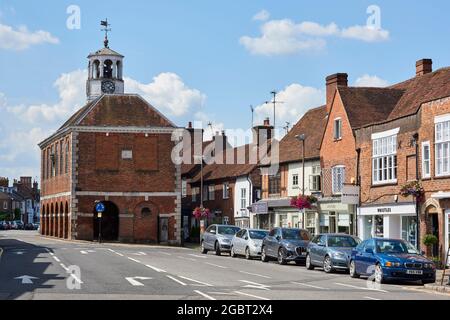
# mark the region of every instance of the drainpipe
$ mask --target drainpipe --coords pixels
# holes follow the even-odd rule
[[[250,178],[250,175],[247,175],[247,179],[249,183],[249,202],[250,206],[254,203],[253,186],[253,184]],[[251,223],[250,210],[249,211],[249,227],[251,227],[250,224]]]
[[[419,252],[421,251],[420,240],[420,230],[419,209],[419,205],[417,197],[415,198],[416,214],[416,241],[416,245]],[[416,180],[419,181],[419,134],[415,133],[413,136],[414,141],[415,145],[415,149],[416,167]]]
[[[358,203],[355,207],[355,226],[354,231],[355,229],[356,236],[359,236],[358,231],[358,210],[361,204],[361,186],[360,167],[360,162],[361,152],[361,148],[357,148],[356,150],[357,154],[357,158],[356,175],[356,185],[360,187],[359,190],[359,205]]]

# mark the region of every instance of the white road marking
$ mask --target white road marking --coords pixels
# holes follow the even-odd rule
[[[251,275],[264,278],[269,279],[271,279],[271,277],[267,276],[254,273],[247,272],[243,271],[239,271],[239,272],[244,274]]]
[[[168,255],[166,256],[171,256],[172,254],[164,252],[158,252],[161,254]]]
[[[238,291],[234,291],[235,293],[246,296],[251,297],[262,300],[270,300],[270,299],[254,295]]]
[[[146,265],[146,267],[150,268],[157,272],[164,273],[166,273],[166,271],[162,269],[160,269],[156,267],[150,265]]]
[[[60,265],[65,271],[69,271],[69,269],[62,263],[60,263]]]
[[[53,255],[53,259],[58,262],[62,262],[61,261],[58,257],[54,256]]]
[[[116,251],[112,249],[107,249],[111,252],[116,253]]]
[[[371,297],[366,296],[362,298],[370,300],[380,301],[382,299],[379,299]]]
[[[144,284],[136,280],[150,280],[153,278],[147,277],[126,277],[125,279],[131,284],[134,286],[144,286]]]
[[[184,286],[188,285],[187,284],[182,282],[182,281],[179,280],[171,276],[167,275],[167,277],[176,282]]]
[[[25,275],[23,276],[22,276],[14,278],[14,279],[19,280],[21,280],[21,283],[24,284],[33,284],[33,281],[31,280],[40,279],[35,277]]]
[[[233,293],[223,292],[208,292],[209,294],[214,295],[233,295]]]
[[[79,284],[83,284],[83,282],[74,274],[70,274],[70,276],[76,280]]]
[[[379,289],[363,287],[355,286],[349,284],[339,283],[333,283],[340,286],[342,286],[357,289],[361,290],[376,291],[386,293],[388,293],[388,291]]]
[[[130,260],[138,263],[140,263],[142,262],[138,260],[130,257],[126,257]]]
[[[251,288],[263,290],[269,290],[270,286],[264,285],[265,284],[260,284],[255,282],[244,280],[239,280],[240,282],[247,283],[247,285],[243,287],[250,288]]]
[[[187,277],[181,276],[179,276],[180,278],[193,282],[197,283],[202,285],[211,287],[213,285],[204,282],[193,279]]]
[[[191,256],[199,258],[205,259],[208,257],[194,254],[189,254],[189,256]]]
[[[81,250],[80,253],[86,255],[90,253],[95,253],[95,251],[93,250]]]
[[[115,252],[116,254],[122,257],[124,257],[124,255],[118,252]]]
[[[196,259],[183,257],[184,256],[178,256],[179,260],[180,259],[191,261],[195,261],[193,262],[198,261]]]
[[[207,262],[205,262],[205,264],[216,267],[223,269],[228,269],[228,267],[223,266]]]
[[[54,256],[54,253],[53,252],[49,252],[50,255],[53,256]]]
[[[136,253],[130,253],[137,256],[146,256],[147,254],[143,252],[138,252]]]
[[[326,288],[322,287],[309,284],[294,282],[292,282],[292,284],[296,284],[296,285],[308,287],[317,289],[322,290],[329,290],[329,288]]]
[[[208,295],[197,290],[195,290],[193,291],[200,295],[210,300],[218,300]]]
[[[83,250],[79,252],[82,254],[83,254],[87,255],[88,253],[89,252]]]

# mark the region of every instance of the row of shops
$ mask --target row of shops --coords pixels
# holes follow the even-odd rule
[[[252,206],[251,222],[251,226],[255,228],[268,229],[275,227],[283,227],[304,228],[309,230],[311,234],[326,233],[343,233],[357,235],[363,240],[374,237],[397,238],[401,238],[410,242],[415,245],[417,237],[416,232],[417,222],[415,204],[411,203],[401,204],[394,204],[387,206],[370,206],[358,208],[354,205],[342,204],[340,198],[323,198],[310,210],[301,211],[290,206],[290,199],[270,199],[260,201]]]

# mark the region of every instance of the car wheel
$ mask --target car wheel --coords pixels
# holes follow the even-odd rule
[[[204,241],[202,241],[201,244],[201,253],[203,254],[207,254],[208,250],[206,249],[205,249],[204,245]]]
[[[324,259],[323,264],[323,268],[326,273],[332,273],[333,271],[331,258],[330,256],[326,256]]]
[[[234,250],[234,249],[233,245],[231,248],[230,255],[232,258],[236,258],[237,256]]]
[[[360,275],[356,273],[356,265],[354,260],[353,259],[350,263],[349,268],[350,276],[353,278],[359,278],[360,276]]]
[[[263,245],[261,255],[261,261],[264,262],[268,262],[269,260],[269,259],[266,254],[266,249]]]
[[[382,268],[380,264],[377,264],[375,267],[375,282],[379,284],[383,284],[385,281],[384,279],[383,272]]]
[[[278,251],[278,259],[277,259],[279,264],[282,265],[286,265],[287,263],[285,258],[284,257],[283,250],[281,247]]]
[[[245,251],[245,257],[247,260],[251,260],[251,258],[252,258],[250,253],[250,249],[247,247]]]
[[[306,258],[306,266],[307,270],[314,270],[314,265],[312,264],[310,255],[308,254]]]
[[[217,256],[221,256],[221,252],[219,243],[216,241],[215,246],[215,253]]]

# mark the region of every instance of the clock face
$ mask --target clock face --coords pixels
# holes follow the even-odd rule
[[[102,82],[101,87],[103,93],[111,94],[115,92],[115,86],[114,82],[107,80]]]

